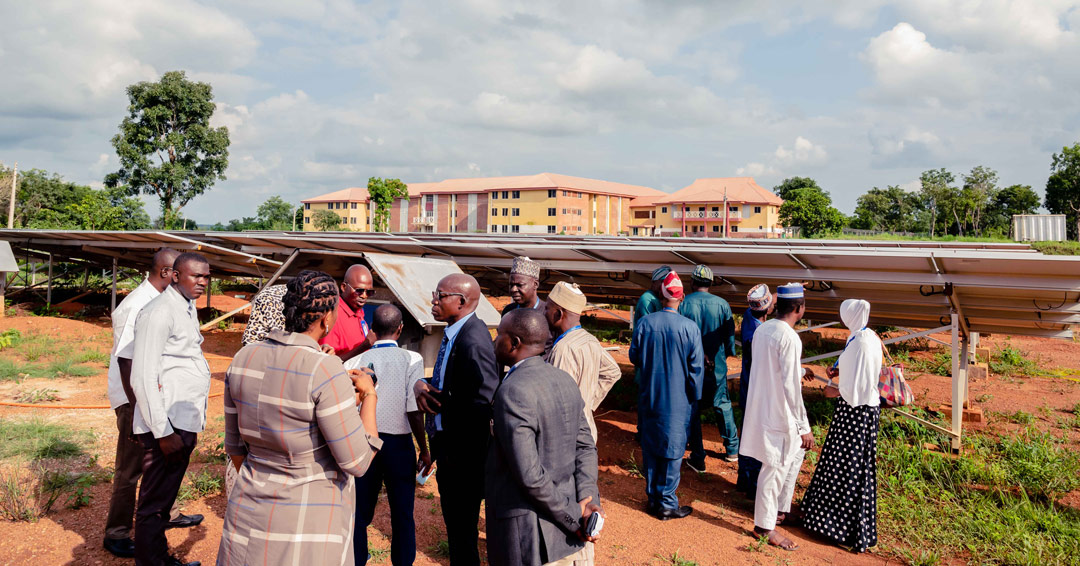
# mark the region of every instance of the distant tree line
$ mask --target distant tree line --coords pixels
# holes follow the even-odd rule
[[[816,237],[839,233],[844,227],[889,232],[909,232],[926,234],[931,238],[941,236],[1009,237],[1012,215],[1036,213],[1042,203],[1050,213],[1067,215],[1068,238],[1075,239],[1080,232],[1080,142],[1052,155],[1051,174],[1047,180],[1045,201],[1028,185],[998,186],[998,173],[987,166],[975,166],[969,173],[958,176],[944,168],[922,172],[918,191],[909,192],[898,186],[874,187],[859,197],[853,215],[848,217],[832,206],[831,196],[812,179],[800,177],[786,179],[772,190],[785,201],[780,210],[780,221],[786,226],[799,226],[803,237]]]
[[[37,168],[18,172],[14,221],[14,228],[45,229],[123,230],[135,230],[151,228],[152,223],[139,198],[130,196],[123,188],[96,189],[64,180],[61,176]],[[9,205],[12,170],[0,164],[0,216],[5,217],[4,227]]]

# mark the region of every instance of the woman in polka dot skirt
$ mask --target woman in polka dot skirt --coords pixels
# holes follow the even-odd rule
[[[880,406],[877,386],[882,363],[882,343],[877,335],[866,327],[869,318],[870,304],[864,300],[850,299],[841,304],[841,317],[851,334],[837,365],[828,372],[830,378],[838,378],[838,384],[831,381],[826,390],[826,397],[838,397],[835,413],[826,438],[821,457],[801,506],[804,513],[804,527],[860,553],[877,544],[876,442],[879,426]]]

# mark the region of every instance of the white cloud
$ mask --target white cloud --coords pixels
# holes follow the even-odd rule
[[[825,149],[819,145],[816,145],[802,136],[798,136],[795,141],[791,150],[782,146],[778,146],[775,152],[775,156],[778,163],[786,165],[800,164],[813,164],[815,165],[823,163],[827,160],[827,153]]]
[[[917,101],[934,106],[945,104],[961,104],[976,95],[984,85],[972,60],[964,55],[935,47],[928,42],[926,34],[916,29],[910,23],[900,22],[890,30],[879,35],[871,40],[862,55],[873,71],[878,85],[874,96],[889,102],[903,103]]]

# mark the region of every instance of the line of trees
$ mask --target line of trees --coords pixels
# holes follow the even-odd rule
[[[1045,201],[1028,185],[1016,184],[1000,188],[997,171],[980,165],[958,176],[944,168],[928,170],[921,174],[919,190],[910,192],[898,186],[874,187],[858,198],[854,214],[848,218],[833,206],[831,196],[812,179],[800,177],[786,179],[772,190],[785,201],[780,210],[780,221],[786,226],[799,226],[803,237],[815,237],[839,233],[844,227],[889,232],[906,232],[926,234],[931,238],[942,236],[1006,237],[1010,236],[1012,215],[1035,214],[1043,204],[1050,213],[1067,215],[1068,238],[1076,239],[1080,233],[1080,142],[1052,155],[1051,174],[1047,180]]]
[[[153,226],[150,217],[146,212],[141,200],[121,190],[109,188],[97,189],[64,180],[60,175],[37,169],[19,171],[16,187],[16,197],[14,223],[14,228],[47,229],[119,230],[149,229]],[[12,170],[0,164],[0,209],[6,214],[9,205]]]

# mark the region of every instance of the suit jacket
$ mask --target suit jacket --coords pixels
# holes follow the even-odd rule
[[[526,360],[504,380],[494,397],[492,428],[494,439],[488,452],[485,493],[488,561],[492,566],[513,565],[538,565],[560,559],[580,550],[584,545],[575,534],[580,525],[581,510],[578,502],[588,496],[599,502],[597,483],[597,452],[584,411],[584,404],[575,382],[567,373],[548,364],[538,356]]]
[[[445,393],[441,410],[443,433],[450,445],[465,443],[486,448],[489,437],[489,427],[492,400],[499,383],[499,373],[495,359],[493,341],[486,324],[476,315],[467,320],[457,336],[447,357],[444,375]]]

